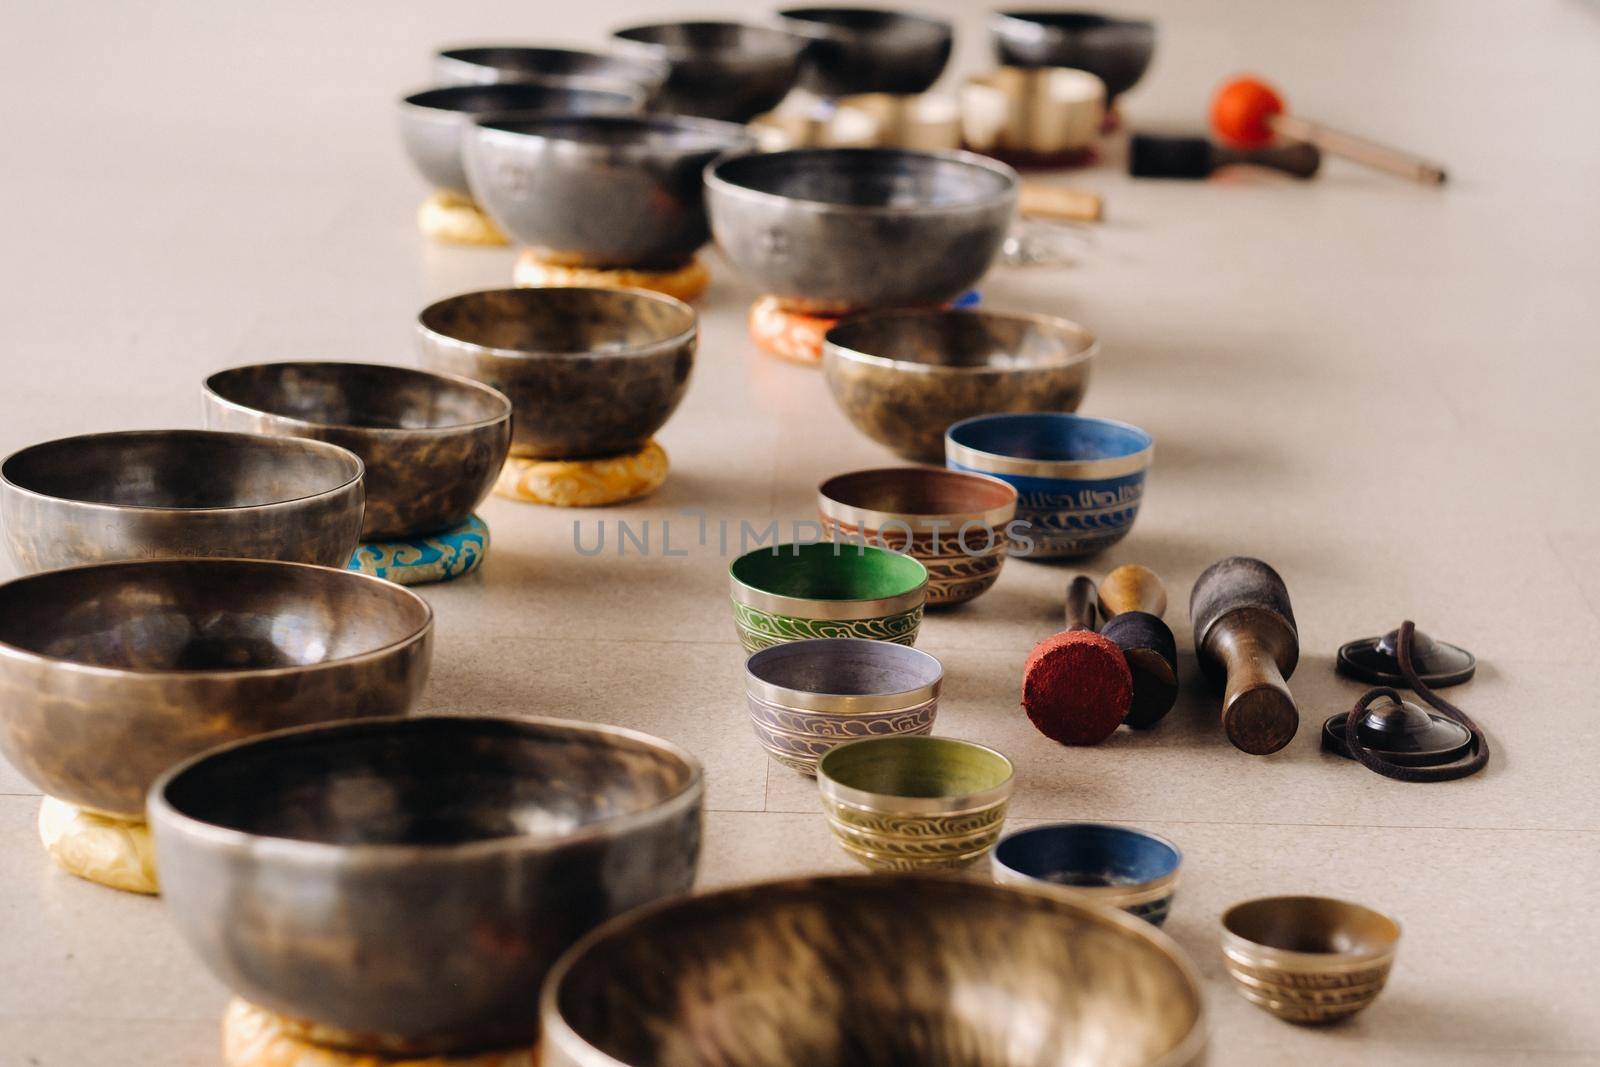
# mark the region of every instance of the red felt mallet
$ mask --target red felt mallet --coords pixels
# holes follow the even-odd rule
[[[1224,84],[1214,96],[1211,107],[1211,125],[1219,141],[1237,148],[1261,148],[1279,138],[1310,143],[1326,153],[1338,155],[1359,163],[1425,184],[1436,185],[1446,182],[1446,171],[1442,166],[1398,149],[1288,114],[1283,99],[1270,85],[1254,77],[1240,76]]]
[[[1050,738],[1066,745],[1098,744],[1111,736],[1127,715],[1132,701],[1132,677],[1123,650],[1111,641],[1094,632],[1098,602],[1094,581],[1081,575],[1069,583],[1066,601],[1066,630],[1038,643],[1023,666],[1022,706],[1035,727]]]

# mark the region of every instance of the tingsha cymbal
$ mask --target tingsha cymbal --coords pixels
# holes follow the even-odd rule
[[[1398,657],[1399,631],[1393,630],[1379,637],[1368,637],[1346,643],[1337,651],[1337,668],[1340,672],[1370,684],[1408,687],[1409,683],[1400,670]],[[1418,630],[1413,637],[1412,664],[1421,680],[1431,688],[1442,688],[1466,682],[1474,675],[1476,658],[1465,649],[1433,639]]]
[[[1417,704],[1385,696],[1374,700],[1357,722],[1357,737],[1363,747],[1382,756],[1388,762],[1404,766],[1429,767],[1450,763],[1466,755],[1472,744],[1472,735],[1466,727],[1445,716],[1432,713]],[[1347,711],[1327,718],[1322,731],[1322,749],[1348,758],[1355,758],[1346,742]]]

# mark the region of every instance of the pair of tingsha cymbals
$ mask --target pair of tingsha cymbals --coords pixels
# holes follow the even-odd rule
[[[1365,707],[1357,722],[1357,740],[1361,747],[1400,767],[1441,767],[1466,758],[1473,747],[1473,732],[1463,723],[1387,692],[1364,698]],[[1412,687],[1400,663],[1401,629],[1345,643],[1339,650],[1335,664],[1340,673],[1376,686],[1395,689]],[[1466,650],[1413,631],[1411,638],[1411,664],[1415,677],[1430,689],[1454,686],[1472,679],[1477,664],[1474,656]],[[1325,720],[1322,736],[1323,750],[1356,760],[1347,738],[1348,712],[1341,712]]]
[[[1024,666],[1022,704],[1031,721],[1043,734],[1063,744],[1088,745],[1103,742],[1124,722],[1137,729],[1152,728],[1174,705],[1178,691],[1175,638],[1161,618],[1166,606],[1166,592],[1159,578],[1146,568],[1128,564],[1111,572],[1097,589],[1090,577],[1078,576],[1069,583],[1066,600],[1066,630],[1038,643]],[[1096,632],[1101,615],[1108,621]]]

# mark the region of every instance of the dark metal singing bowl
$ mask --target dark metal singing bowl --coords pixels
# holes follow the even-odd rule
[[[635,452],[667,421],[685,394],[695,358],[698,326],[694,309],[673,298],[649,292],[557,287],[478,291],[448,298],[425,308],[419,315],[420,362],[430,369],[477,379],[507,394],[515,408],[511,454],[524,457],[569,459]]]
[[[1119,18],[1083,10],[1014,10],[994,13],[990,23],[996,54],[1002,65],[1025,67],[1065,67],[1088,71],[1105,82],[1108,101],[1131,88],[1144,76],[1153,56],[1156,38],[1155,24],[1151,20]]]
[[[462,716],[375,720],[288,731],[210,752],[173,770],[152,788],[149,807],[167,908],[189,943],[218,977],[248,1001],[316,1026],[319,1040],[379,1052],[418,1054],[527,1046],[537,1038],[539,985],[555,959],[584,933],[617,914],[691,888],[701,841],[703,771],[694,757],[676,746],[643,733],[596,724],[547,719]]]
[[[641,116],[548,116],[519,119],[486,118],[474,129],[463,150],[472,196],[505,232],[547,263],[592,268],[674,269],[685,264],[709,238],[702,173],[708,163],[727,152],[752,148],[755,139],[742,125],[655,113]]]
[[[399,108],[401,135],[407,154],[423,177],[436,188],[468,197],[470,192],[462,160],[463,142],[479,116],[493,114],[524,116],[534,114],[594,114],[639,112],[647,96],[640,88],[620,82],[610,87],[580,86],[559,82],[514,82],[486,85],[460,85],[426,90],[403,98]]]
[[[826,97],[875,92],[910,94],[926,92],[938,79],[952,55],[953,25],[944,19],[895,10],[848,7],[813,7],[784,9],[778,13],[785,25],[810,39],[801,80],[802,86]]]
[[[638,25],[614,31],[619,48],[667,62],[672,73],[654,104],[659,110],[743,123],[777,106],[796,83],[807,39],[780,29],[734,22],[692,21]]]
[[[1013,169],[986,157],[960,152],[925,152],[895,149],[803,149],[726,158],[706,170],[707,199],[715,241],[732,263],[764,291],[793,308],[824,313],[907,305],[936,305],[953,299],[981,279],[999,251],[1016,209],[1019,181]]]
[[[265,561],[193,559],[110,563],[45,572],[0,585],[0,749],[20,772],[47,794],[93,810],[131,817],[141,816],[149,784],[172,764],[216,745],[268,731],[336,718],[404,714],[425,683],[431,654],[433,612],[422,598],[392,583],[341,569]]]
[[[655,58],[622,56],[579,49],[509,45],[493,45],[452,48],[436,52],[433,65],[435,76],[444,85],[492,84],[533,80],[584,88],[614,89],[620,87],[637,87],[652,96],[665,84],[670,73],[667,64]]]
[[[545,1067],[770,1067],[815,1064],[945,1067],[1173,1067],[1198,1061],[1206,1043],[1198,974],[1173,941],[1132,916],[1030,892],[929,875],[882,875],[779,881],[696,896],[636,911],[585,937],[553,970],[542,994]]]
[[[1072,321],[1044,315],[968,310],[903,310],[860,315],[829,329],[824,342],[824,373],[836,402],[860,431],[904,457],[934,463],[942,461],[944,431],[955,422],[975,415],[1004,412],[1075,411],[1083,399],[1098,346],[1092,333]]]
[[[163,430],[93,434],[56,440],[20,450],[0,463],[0,507],[11,557],[23,573],[87,563],[139,558],[224,557],[271,559],[344,567],[359,541],[363,514],[362,462],[355,454],[328,443],[209,431]]]
[[[213,428],[325,441],[353,451],[364,462],[366,502],[362,538],[369,541],[425,535],[460,526],[490,491],[509,451],[513,407],[506,396],[474,380],[389,365],[328,362],[288,362],[240,367],[213,374],[204,383],[206,422]]]

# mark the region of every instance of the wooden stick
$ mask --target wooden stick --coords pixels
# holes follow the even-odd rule
[[[1024,181],[1020,189],[1019,211],[1024,216],[1071,221],[1095,222],[1103,220],[1103,199],[1096,193],[1059,186]]]
[[[1329,153],[1342,156],[1362,164],[1424,184],[1437,185],[1446,182],[1446,171],[1442,166],[1406,152],[1368,139],[1287,114],[1280,113],[1268,117],[1266,121],[1275,133],[1286,138],[1310,143]]]

